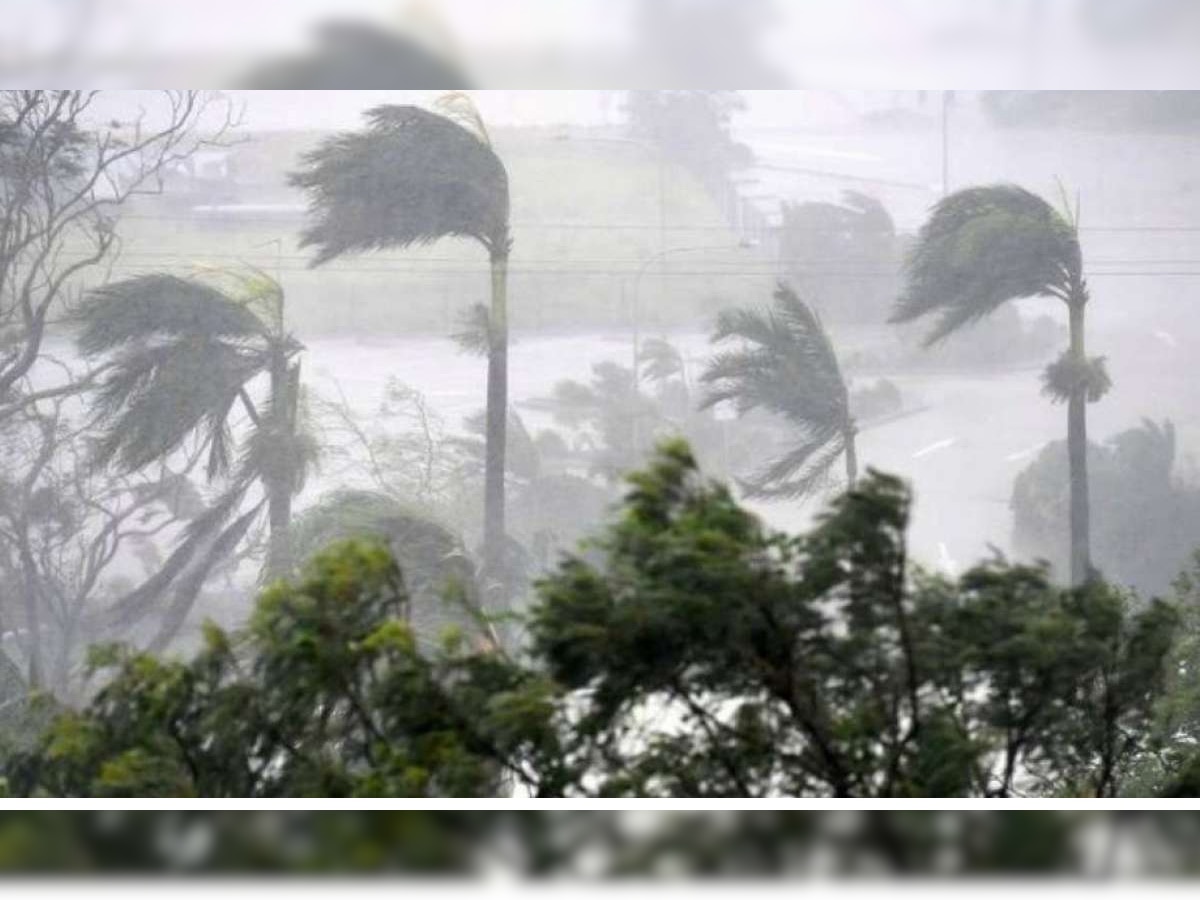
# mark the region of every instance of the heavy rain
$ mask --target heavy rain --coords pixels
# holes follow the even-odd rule
[[[34,41],[7,63],[13,81],[93,76],[113,90],[8,89],[0,93],[0,773],[17,796],[982,797],[1193,796],[1200,787],[1200,560],[1200,425],[1191,295],[1200,287],[1200,92],[1155,90],[918,89],[920,74],[881,75],[896,48],[876,21],[852,87],[828,86],[854,55],[823,55],[772,2],[623,4],[622,29],[600,11],[547,17],[540,36],[571,34],[560,56],[482,27],[477,4],[390,22],[335,18],[267,46],[218,41],[197,24],[188,57],[138,53],[101,28],[58,34],[32,5],[19,9]],[[992,36],[1021,46],[1019,87],[1056,64],[1040,4],[1028,3]],[[978,48],[984,83],[1002,71],[978,21],[966,14],[938,31],[938,47]],[[1110,3],[1074,26],[1097,42],[1154,23]],[[235,85],[221,90],[130,90],[165,74]],[[554,71],[557,91],[481,88],[534,72]],[[713,83],[763,88],[663,89],[656,84]],[[1158,4],[1182,33],[1187,7]]]

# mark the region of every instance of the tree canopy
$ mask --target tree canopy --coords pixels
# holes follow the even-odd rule
[[[64,796],[485,796],[517,790],[537,796],[770,797],[1114,796],[1151,755],[1178,615],[1159,600],[1135,606],[1101,583],[1067,591],[1051,585],[1044,570],[989,560],[953,582],[909,567],[905,539],[911,498],[903,482],[874,471],[832,504],[809,533],[796,538],[774,533],[698,470],[685,444],[665,444],[648,469],[631,476],[624,507],[584,557],[570,557],[541,582],[527,621],[529,644],[518,658],[490,644],[470,644],[452,627],[435,650],[420,649],[407,622],[408,598],[400,571],[383,547],[341,544],[314,559],[302,579],[267,589],[245,634],[230,635],[209,627],[206,648],[189,663],[111,651],[97,657],[109,672],[90,707],[58,717],[33,750],[11,758],[4,774],[18,794]]]
[[[894,309],[893,322],[907,322],[935,312],[940,318],[926,340],[933,345],[964,326],[985,317],[1010,300],[1044,295],[1065,299],[1082,276],[1081,253],[1076,230],[1066,218],[1038,196],[1019,186],[1003,184],[964,189],[940,201],[919,233],[908,259],[907,283]]]
[[[302,233],[301,246],[316,248],[313,265],[323,264],[344,254],[432,243],[448,236],[475,239],[496,255],[508,254],[509,181],[504,167],[483,134],[449,117],[412,106],[379,106],[367,112],[368,129],[331,137],[303,158],[303,167],[289,177],[292,184],[309,193],[313,223]]]

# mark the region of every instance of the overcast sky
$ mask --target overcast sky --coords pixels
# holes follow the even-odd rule
[[[158,76],[151,86],[219,87],[244,63],[310,47],[311,26],[334,18],[416,30],[455,53],[483,85],[515,87],[711,87],[715,85],[631,83],[635,68],[621,62],[632,46],[638,5],[656,0],[31,0],[0,0],[0,60],[10,73],[46,74],[47,59],[75,80],[67,86],[145,86],[147,75]],[[774,0],[774,21],[763,37],[761,55],[795,87],[915,89],[1047,87],[1200,88],[1200,5],[1160,0],[1109,0],[1102,7],[1112,12],[1104,40],[1081,25],[1080,10],[1101,8],[1078,0]],[[1135,28],[1141,11],[1166,9],[1191,18]],[[601,77],[587,77],[596,58],[612,62]],[[220,83],[180,82],[199,70]],[[103,70],[105,85],[77,83]],[[716,86],[746,89],[765,85],[743,82]],[[60,65],[65,58],[84,60],[73,67]],[[721,53],[707,54],[716,65]]]

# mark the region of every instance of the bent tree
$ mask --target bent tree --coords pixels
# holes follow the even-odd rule
[[[1127,795],[1142,767],[1161,758],[1161,713],[1169,673],[1182,671],[1172,647],[1180,619],[1174,605],[1156,600],[1131,610],[1121,593],[1098,581],[1078,591],[1052,585],[1045,571],[994,559],[953,580],[931,576],[910,565],[906,535],[912,496],[901,480],[870,470],[798,536],[775,533],[701,472],[685,444],[672,442],[631,478],[622,509],[581,552],[567,555],[538,585],[528,612],[528,652],[513,656],[451,627],[437,643],[421,641],[406,618],[411,596],[399,567],[379,544],[338,544],[310,562],[298,583],[277,582],[265,591],[241,634],[207,628],[205,644],[193,662],[116,651],[94,660],[108,669],[94,701],[63,713],[27,752],[5,759],[1,772],[16,796],[213,796],[217,797],[512,796],[514,785],[531,797],[860,797],[1110,797]],[[1192,758],[1196,748],[1182,741],[1173,749]]]
[[[708,388],[703,404],[707,408],[721,402],[732,402],[739,414],[758,409],[779,416],[792,427],[796,439],[783,455],[759,468],[745,481],[749,496],[770,499],[805,497],[826,482],[837,459],[843,458],[848,489],[854,490],[858,478],[857,425],[851,410],[849,390],[831,340],[818,315],[786,284],[781,283],[775,293],[773,306],[767,310],[735,309],[721,312],[712,340],[717,343],[738,342],[737,348],[716,354],[701,378]]]
[[[220,273],[235,286],[225,289],[213,279],[184,278],[166,274],[143,275],[112,283],[92,292],[79,310],[81,329],[76,341],[83,356],[107,360],[106,375],[93,396],[94,409],[109,423],[100,433],[95,450],[95,461],[124,473],[136,472],[182,449],[190,438],[197,438],[206,456],[208,479],[228,475],[228,486],[218,507],[231,516],[252,484],[261,484],[270,525],[265,575],[270,579],[286,576],[291,568],[289,533],[292,498],[302,487],[307,467],[315,457],[315,444],[301,424],[300,343],[284,328],[282,288],[273,280],[258,271],[248,273]],[[251,424],[235,463],[234,416],[240,406]],[[250,386],[266,375],[266,400],[261,406],[252,400]]]
[[[191,518],[180,472],[149,471],[130,478],[102,477],[91,467],[86,446],[89,436],[79,419],[79,400],[105,373],[61,356],[47,343],[57,323],[72,315],[86,286],[103,279],[119,248],[123,210],[143,195],[161,193],[198,150],[225,145],[238,117],[236,107],[213,91],[142,91],[133,102],[115,101],[98,91],[0,90],[0,360],[0,581],[19,588],[0,596],[0,653],[20,670],[25,686],[68,695],[84,638],[149,622],[165,597],[190,592],[188,567],[164,565],[130,591],[116,577],[118,551],[138,540],[148,518],[176,523]]]
[[[1078,230],[1078,210],[1060,212],[1032,192],[1011,184],[962,189],[939,202],[921,231],[907,263],[907,281],[890,321],[906,322],[937,313],[940,318],[925,340],[928,347],[986,316],[1008,301],[1029,297],[1052,297],[1063,302],[1069,314],[1070,346],[1044,373],[1044,393],[1055,402],[1066,402],[1068,410],[1068,445],[1070,484],[1070,576],[1076,586],[1093,578],[1090,547],[1086,404],[1097,402],[1112,386],[1102,357],[1088,358],[1085,347],[1085,313],[1090,294],[1084,276]]]
[[[426,245],[445,238],[462,237],[476,241],[488,252],[491,270],[491,306],[488,318],[487,445],[484,497],[484,577],[492,592],[504,592],[505,500],[504,489],[507,411],[507,275],[510,245],[508,172],[494,150],[482,120],[465,94],[450,94],[438,106],[446,115],[411,106],[379,106],[367,112],[367,129],[330,138],[303,158],[303,168],[290,176],[291,183],[308,192],[312,222],[302,234],[301,245],[317,249],[312,265],[321,265],[349,253]]]

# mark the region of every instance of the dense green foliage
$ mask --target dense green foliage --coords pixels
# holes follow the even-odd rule
[[[1200,817],[1193,811],[1113,812],[1044,810],[896,811],[726,811],[492,810],[200,811],[16,811],[0,813],[0,874],[216,875],[399,875],[467,878],[526,877],[694,879],[840,877],[877,879],[882,874],[924,877],[975,878],[998,875],[1153,876],[1196,875],[1195,845]]]
[[[13,763],[13,786],[57,795],[211,796],[221,797],[487,795],[499,790],[506,760],[539,760],[555,737],[544,727],[548,689],[543,680],[489,649],[465,648],[460,633],[447,632],[442,652],[428,658],[420,653],[407,620],[408,598],[398,569],[384,548],[346,543],[318,557],[294,586],[279,582],[264,593],[244,635],[233,637],[209,627],[204,651],[187,663],[107,651],[96,660],[116,670],[85,713],[67,713],[50,728],[38,753]]]
[[[649,468],[632,476],[623,512],[583,557],[571,557],[541,583],[528,617],[529,653],[519,659],[450,631],[439,649],[422,651],[406,622],[407,598],[398,570],[383,548],[343,544],[316,558],[300,582],[270,587],[245,635],[229,636],[210,628],[206,649],[190,663],[108,653],[109,677],[88,709],[62,715],[32,751],[13,758],[6,773],[16,793],[53,795],[382,796],[490,795],[515,788],[541,796],[1113,796],[1154,755],[1178,616],[1171,605],[1156,601],[1135,607],[1101,583],[1070,591],[1053,587],[1043,570],[990,561],[952,582],[909,569],[905,541],[910,498],[901,481],[872,471],[799,538],[772,533],[722,487],[701,477],[685,445],[666,444]]]

